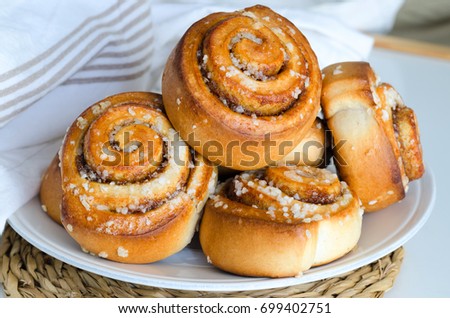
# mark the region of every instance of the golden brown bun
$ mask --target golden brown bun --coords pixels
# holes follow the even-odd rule
[[[134,92],[120,94],[109,97],[91,106],[79,116],[68,130],[61,151],[61,172],[63,193],[62,208],[62,223],[69,234],[87,251],[104,258],[125,263],[147,263],[161,260],[183,249],[192,238],[204,204],[216,185],[217,169],[204,160],[201,156],[195,155],[183,141],[179,139],[165,115],[160,94]]]
[[[41,206],[44,212],[46,212],[50,217],[52,219],[59,224],[62,225],[61,220],[61,205],[63,193],[62,189],[61,176],[59,164],[59,159],[58,155],[56,155],[49,166],[44,175],[41,182],[40,191],[40,196]]]
[[[305,37],[291,22],[266,7],[255,6],[238,12],[212,14],[197,22],[189,28],[172,52],[166,64],[162,81],[162,92],[167,114],[175,128],[180,134],[195,150],[214,163],[236,170],[250,170],[263,167],[280,160],[296,146],[308,132],[320,108],[321,75],[316,57]]]
[[[424,172],[419,134],[416,118],[412,110],[404,105],[399,95],[389,84],[379,83],[370,65],[365,62],[347,62],[328,66],[323,71],[322,105],[327,124],[332,133],[335,145],[334,160],[341,179],[347,182],[360,198],[366,211],[376,211],[384,208],[404,198],[410,180],[420,178]]]
[[[308,131],[306,135],[296,147],[282,159],[272,164],[272,166],[279,166],[292,165],[307,166],[324,167],[328,165],[326,156],[328,145],[326,137],[324,121],[317,117],[310,129]],[[240,171],[220,166],[218,167],[219,179],[223,181],[240,173]]]
[[[356,197],[344,182],[340,182],[336,175],[324,169],[309,167],[290,167],[272,167],[262,171],[253,171],[241,174],[219,186],[217,194],[207,202],[200,228],[200,243],[208,261],[222,270],[244,276],[286,277],[299,275],[310,267],[328,263],[344,255],[354,248],[360,236],[362,221],[362,210]]]
[[[326,166],[325,162],[326,160],[325,156],[327,147],[325,130],[325,126],[322,119],[316,118],[306,135],[296,147],[282,159],[276,162],[276,166],[290,165],[309,166],[313,166],[317,167],[322,166]]]

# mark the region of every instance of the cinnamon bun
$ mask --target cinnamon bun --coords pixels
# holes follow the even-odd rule
[[[316,56],[306,38],[291,22],[266,7],[259,5],[235,12],[211,14],[192,25],[183,36],[168,58],[162,78],[162,93],[168,116],[177,131],[195,150],[214,163],[236,170],[251,170],[263,167],[280,160],[300,143],[315,119],[320,107],[321,75]]]
[[[365,62],[346,62],[328,66],[323,71],[323,77],[322,106],[327,124],[332,133],[335,146],[334,161],[340,176],[357,194],[361,200],[365,210],[369,212],[382,209],[404,198],[410,181],[420,178],[424,172],[424,167],[417,120],[413,110],[405,105],[397,91],[390,85],[379,81],[370,65]]]
[[[200,243],[208,261],[218,268],[235,274],[248,276],[281,277],[295,276],[312,267],[330,262],[344,255],[354,248],[360,238],[363,211],[360,207],[359,200],[345,182],[340,182],[336,175],[328,170],[305,166],[301,167],[287,166],[285,167],[271,167],[266,169],[242,173],[218,186],[217,193],[207,202],[200,228]]]
[[[80,115],[68,130],[60,152],[62,188],[63,193],[61,219],[66,230],[86,251],[107,259],[127,263],[146,263],[158,261],[183,249],[191,241],[205,201],[216,185],[217,169],[195,153],[180,139],[165,115],[161,97],[151,93],[130,92],[111,96],[90,107]]]

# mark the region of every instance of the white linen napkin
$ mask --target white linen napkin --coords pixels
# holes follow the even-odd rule
[[[89,0],[69,1],[46,0],[42,1],[3,1],[0,7],[0,36],[3,44],[0,48],[0,127],[0,177],[0,234],[7,217],[38,193],[41,177],[59,147],[66,129],[84,109],[106,96],[126,91],[138,91],[143,90],[160,92],[161,77],[165,62],[173,47],[191,24],[208,14],[217,11],[233,11],[251,4],[244,1],[226,6],[217,6],[205,0],[200,4],[177,1],[167,3],[139,1],[121,1],[115,0],[93,1]],[[346,26],[334,15],[335,9],[327,9],[320,5],[314,6],[312,1],[304,0],[305,9],[301,7],[302,1],[286,1],[279,2],[272,8],[292,21],[307,37],[316,53],[321,67],[339,61],[367,59],[372,47],[372,38]],[[352,16],[355,11],[349,11],[347,15]],[[282,3],[290,4],[283,8]]]
[[[127,1],[113,0],[93,1],[89,0],[67,1],[50,0],[40,1],[3,1],[0,7],[0,37],[3,43],[0,47],[0,127],[0,168],[0,234],[8,216],[38,193],[41,176],[60,145],[62,136],[71,123],[85,108],[106,96],[124,91],[148,89],[153,48],[153,30],[150,4],[146,1]]]

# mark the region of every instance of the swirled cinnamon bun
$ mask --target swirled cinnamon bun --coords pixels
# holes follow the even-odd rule
[[[107,98],[90,107],[80,115],[68,130],[60,154],[63,197],[61,219],[66,230],[84,249],[103,258],[126,263],[145,263],[157,261],[176,253],[190,242],[201,213],[202,208],[210,193],[214,189],[217,175],[216,170],[200,156],[192,151],[178,136],[165,115],[161,97],[155,94],[135,92],[118,94]]]
[[[347,62],[328,66],[323,71],[324,76],[323,81],[322,106],[327,123],[332,133],[336,151],[334,155],[334,161],[341,178],[347,182],[360,198],[366,211],[376,211],[384,208],[404,198],[410,181],[420,178],[424,172],[422,153],[417,120],[413,110],[405,105],[397,91],[389,84],[381,83],[368,63],[364,62]]]
[[[336,175],[325,169],[310,167],[287,167],[271,167],[266,169],[242,173],[220,185],[215,195],[207,202],[200,228],[200,243],[209,262],[221,269],[238,275],[272,277],[286,277],[299,275],[310,267],[328,263],[344,255],[354,248],[361,234],[362,212],[358,199],[346,184],[340,181]]]
[[[306,38],[291,22],[266,7],[256,6],[236,12],[212,14],[193,24],[186,32],[168,58],[162,79],[162,93],[168,116],[183,138],[197,151],[209,160],[226,167],[238,170],[250,170],[260,168],[280,160],[302,140],[316,117],[320,106],[321,75],[316,57]]]

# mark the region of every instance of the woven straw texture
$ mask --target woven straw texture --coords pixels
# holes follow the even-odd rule
[[[101,297],[105,298],[114,297],[155,297],[159,298],[174,297],[270,297],[278,298],[286,297],[306,297],[310,298],[323,297],[382,297],[386,291],[391,288],[400,269],[403,258],[404,251],[402,247],[388,255],[370,264],[341,276],[289,287],[251,291],[227,292],[222,293],[198,291],[188,291],[150,287],[114,280],[85,271],[64,263],[44,253],[30,244],[17,234],[11,227],[7,226],[3,234],[0,250],[0,281],[3,285],[6,295],[10,297],[31,297],[36,298],[59,297]]]

